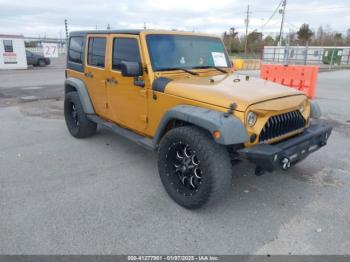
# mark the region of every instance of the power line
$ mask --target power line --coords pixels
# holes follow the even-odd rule
[[[276,13],[277,12],[284,1],[285,0],[282,0],[278,5],[277,7],[273,12],[266,22],[259,28],[261,29],[263,29],[272,19],[275,15]],[[254,30],[258,30],[258,28],[256,29]]]
[[[295,29],[299,29],[299,27],[295,26],[295,25],[287,21],[284,22],[289,25]]]
[[[350,6],[338,6],[330,7],[325,6],[321,7],[313,7],[312,9],[298,8],[294,8],[288,9],[288,12],[310,12],[328,10],[345,9],[350,8]],[[272,11],[268,10],[256,10],[251,13],[269,13]]]

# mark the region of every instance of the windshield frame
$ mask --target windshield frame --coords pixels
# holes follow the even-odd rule
[[[147,51],[148,56],[153,73],[154,72],[178,71],[180,71],[184,69],[193,70],[200,70],[203,68],[198,68],[198,66],[190,67],[192,66],[184,66],[180,68],[177,66],[166,68],[156,68],[153,63],[152,58],[151,52],[148,39],[151,36],[159,35],[160,36],[174,36],[189,37],[208,38],[217,40],[221,44],[223,48],[223,52],[225,56],[226,61],[228,65],[226,66],[219,66],[219,68],[227,69],[231,69],[232,62],[228,54],[225,46],[221,38],[216,36],[201,34],[182,33],[160,33],[156,32],[158,33],[149,33],[145,35],[145,40]],[[212,66],[208,65],[203,65],[204,69],[208,70],[213,69],[215,70],[215,65]]]

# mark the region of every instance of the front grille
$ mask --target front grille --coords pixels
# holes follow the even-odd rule
[[[289,112],[284,114],[272,116],[269,119],[266,123],[259,137],[259,142],[261,142],[269,140],[289,133],[302,128],[305,126],[306,122],[300,111],[292,111],[294,112]]]

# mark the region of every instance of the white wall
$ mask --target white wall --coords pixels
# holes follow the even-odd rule
[[[22,38],[17,38],[15,37],[11,38],[11,36],[0,36],[0,69],[27,69],[27,62],[25,48],[24,39]],[[13,53],[5,53],[4,49],[3,40],[12,40],[13,48]],[[6,64],[4,60],[4,54],[7,55],[11,55],[13,60],[17,63]]]

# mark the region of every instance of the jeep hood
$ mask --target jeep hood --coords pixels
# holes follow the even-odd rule
[[[246,78],[245,76],[236,74],[231,74],[229,75],[221,75],[206,77],[196,77],[176,79],[173,80],[166,85],[165,93],[172,95],[190,99],[222,107],[229,108],[230,104],[234,103],[238,104],[236,110],[240,111],[244,111],[251,105],[270,100],[303,94],[297,90],[267,81],[252,77]],[[265,109],[274,110],[274,108],[272,107]]]

